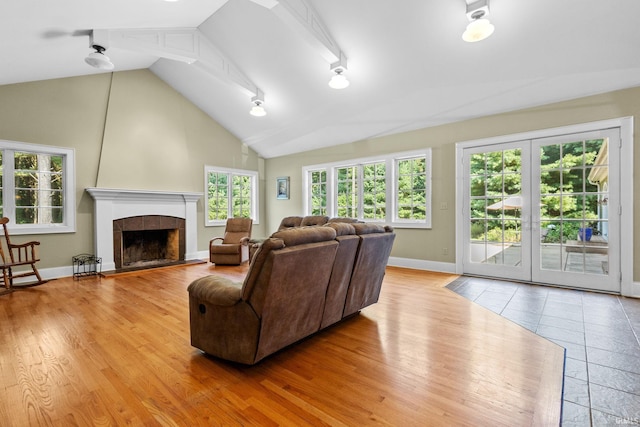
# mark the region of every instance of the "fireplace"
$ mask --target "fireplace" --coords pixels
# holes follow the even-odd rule
[[[185,260],[185,219],[158,215],[146,215],[113,220],[114,256],[115,270],[127,268],[144,268],[162,265],[166,265]]]
[[[153,247],[159,246],[158,239],[163,241],[162,246],[169,246],[161,252],[156,252],[154,257],[170,259],[176,258],[187,261],[199,258],[197,247],[197,201],[202,197],[202,193],[174,192],[96,188],[85,189],[94,198],[94,230],[95,256],[102,258],[103,271],[115,270],[123,267],[123,263],[132,261],[123,259],[122,238],[122,231],[141,232],[125,239],[141,240],[147,252],[157,250]],[[126,249],[127,257],[141,253],[139,249]],[[150,260],[139,260],[133,262],[146,262]],[[166,230],[166,241],[165,232],[155,233],[161,230]],[[142,258],[149,258],[148,253]],[[178,245],[176,250],[175,244],[176,240]]]

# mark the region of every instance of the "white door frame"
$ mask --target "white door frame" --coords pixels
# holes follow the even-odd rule
[[[621,251],[621,282],[620,291],[621,295],[640,297],[640,285],[633,283],[633,204],[634,200],[633,185],[633,116],[560,127],[460,142],[456,144],[456,230],[463,230],[464,224],[464,182],[463,153],[464,149],[482,145],[487,146],[517,141],[551,137],[560,135],[593,131],[609,128],[620,128],[620,171],[621,181],[620,186],[621,202],[618,209],[620,227],[623,231],[619,239]],[[463,232],[456,232],[456,274],[463,274],[463,245],[465,245]]]

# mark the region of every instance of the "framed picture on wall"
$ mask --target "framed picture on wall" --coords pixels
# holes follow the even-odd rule
[[[276,180],[277,195],[277,199],[289,199],[289,177],[278,177]]]

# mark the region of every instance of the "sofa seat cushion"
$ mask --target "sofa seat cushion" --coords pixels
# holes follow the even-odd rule
[[[190,295],[199,300],[208,302],[215,305],[224,306],[233,306],[241,300],[242,288],[242,283],[237,283],[223,277],[211,275],[197,279],[190,284],[187,289]]]

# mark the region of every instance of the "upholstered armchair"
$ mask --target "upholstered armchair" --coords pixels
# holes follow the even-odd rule
[[[210,252],[210,262],[220,265],[238,265],[249,260],[249,242],[251,237],[252,223],[252,219],[248,218],[230,218],[227,220],[224,237],[218,237],[211,240],[209,248]]]

